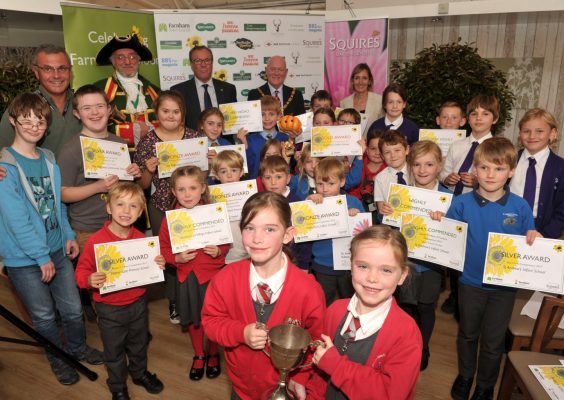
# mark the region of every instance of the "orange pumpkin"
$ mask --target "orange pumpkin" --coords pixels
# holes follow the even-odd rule
[[[278,122],[279,129],[283,132],[287,132],[292,133],[296,135],[300,134],[302,126],[300,119],[294,116],[287,115],[280,118]]]

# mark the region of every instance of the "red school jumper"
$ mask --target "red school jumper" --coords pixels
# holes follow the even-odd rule
[[[422,341],[420,331],[414,320],[399,307],[393,298],[392,305],[383,325],[379,331],[374,345],[365,365],[350,361],[346,355],[340,355],[335,347],[330,348],[324,355],[317,367],[316,372],[309,382],[307,389],[308,399],[325,399],[327,384],[326,378],[329,374],[331,382],[350,399],[407,400],[414,399],[417,380],[419,375],[422,350]],[[341,299],[334,302],[327,310],[324,331],[333,338],[337,331],[338,326],[348,312],[347,307],[351,299]]]
[[[279,378],[279,374],[268,357],[260,350],[253,350],[245,344],[244,327],[257,321],[250,289],[250,260],[246,259],[230,264],[214,277],[207,290],[202,313],[202,321],[205,332],[209,338],[223,346],[228,369],[228,374],[233,384],[233,388],[241,399],[256,399],[275,388]],[[325,308],[325,299],[321,288],[311,275],[306,274],[288,260],[288,268],[282,289],[267,324],[268,329],[287,322],[288,318],[299,321],[300,326],[308,330],[313,341],[321,337]],[[312,372],[310,366],[298,370],[290,377],[305,386]]]

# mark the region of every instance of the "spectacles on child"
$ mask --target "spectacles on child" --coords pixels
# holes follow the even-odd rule
[[[33,121],[29,120],[21,120],[23,121],[16,120],[16,124],[17,123],[21,126],[26,129],[32,129],[35,127],[38,129],[46,129],[48,125],[47,121],[45,120],[37,120]]]

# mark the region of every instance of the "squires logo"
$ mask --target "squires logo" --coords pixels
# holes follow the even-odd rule
[[[218,59],[218,63],[221,65],[232,65],[236,64],[237,61],[235,57],[221,57]]]
[[[379,48],[381,44],[380,41],[380,31],[373,31],[371,36],[362,38],[355,38],[345,39],[329,38],[329,49],[332,50],[348,51],[356,49],[366,49]]]
[[[239,31],[239,26],[232,21],[228,21],[224,23],[223,24],[222,29],[222,33],[238,33]]]
[[[251,40],[244,38],[239,38],[234,41],[236,46],[243,50],[246,50],[253,49],[253,43]]]
[[[199,23],[196,25],[196,29],[199,31],[210,31],[210,32],[215,30],[215,25],[212,23]]]

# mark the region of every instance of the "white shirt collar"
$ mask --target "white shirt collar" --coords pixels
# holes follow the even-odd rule
[[[279,92],[279,97],[282,98],[283,92],[283,85],[281,85],[278,89],[273,87],[270,83],[268,83],[269,89],[271,93],[271,96],[275,96],[275,91],[278,90]]]
[[[257,301],[258,291],[257,284],[262,282],[268,284],[273,293],[271,299],[271,303],[275,302],[278,298],[282,289],[285,280],[286,274],[288,267],[288,260],[285,254],[286,253],[282,253],[283,259],[283,265],[281,269],[273,275],[266,279],[261,278],[256,270],[256,269],[251,260],[250,269],[250,288],[253,300]]]
[[[341,334],[344,334],[349,325],[352,318],[357,316],[360,320],[361,325],[360,330],[360,334],[357,330],[356,341],[370,336],[379,330],[382,326],[390,310],[392,302],[392,297],[391,297],[385,301],[375,309],[365,314],[359,315],[356,309],[359,300],[356,294],[354,294],[349,303],[347,309],[349,312],[342,329]]]
[[[212,78],[210,76],[210,79],[206,82],[204,82],[200,80],[196,77],[194,76],[195,81],[198,87],[200,87],[204,84],[208,84],[209,86],[213,86]]]
[[[480,144],[485,141],[485,140],[493,137],[492,133],[490,132],[489,131],[486,135],[479,139],[476,139],[472,132],[468,138],[470,139],[470,143],[476,141]]]
[[[547,146],[542,150],[538,152],[534,155],[531,155],[526,148],[524,149],[522,154],[522,158],[527,159],[530,157],[534,157],[537,163],[537,164],[546,162],[549,156],[550,152],[550,148]]]
[[[393,122],[390,121],[387,116],[386,116],[384,121],[386,126],[391,125],[393,125],[393,127],[396,131],[403,123],[404,119],[403,114]]]

